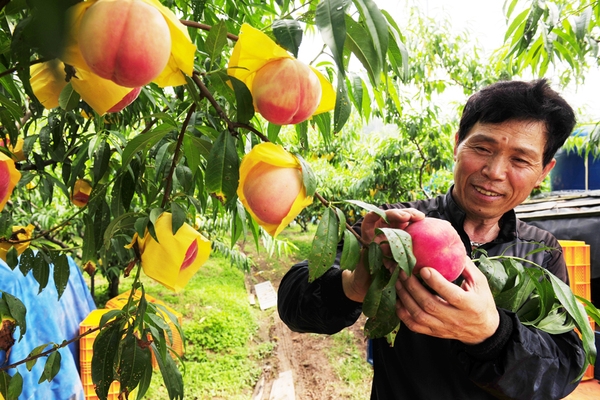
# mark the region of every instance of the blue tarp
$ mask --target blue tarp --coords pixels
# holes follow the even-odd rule
[[[70,274],[68,285],[59,301],[53,278],[53,265],[50,266],[50,277],[47,287],[39,294],[39,285],[33,276],[31,271],[24,277],[18,267],[12,270],[0,258],[0,290],[7,292],[20,299],[27,309],[26,319],[27,329],[22,339],[14,344],[7,360],[4,352],[0,350],[0,365],[11,364],[26,358],[33,349],[42,344],[52,342],[58,344],[73,338],[79,334],[79,325],[96,307],[80,270],[73,260],[69,256]],[[73,400],[84,399],[84,392],[79,373],[79,341],[59,350],[61,355],[61,367],[59,372],[51,382],[38,383],[45,364],[45,358],[39,359],[30,373],[24,363],[17,368],[23,379],[23,391],[18,400],[40,399]],[[18,340],[19,332],[17,328],[14,337]],[[14,374],[14,368],[9,374]]]

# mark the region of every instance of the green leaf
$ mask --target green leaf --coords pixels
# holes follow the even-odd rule
[[[353,0],[353,2],[359,11],[363,22],[366,26],[369,37],[370,37],[378,59],[379,68],[385,68],[385,57],[388,47],[388,25],[386,20],[381,11],[372,0]],[[375,71],[377,76],[384,70],[379,69]]]
[[[42,382],[46,381],[50,382],[56,375],[60,371],[61,355],[58,350],[49,354],[47,359],[42,373],[39,379],[38,384],[42,383]]]
[[[94,161],[92,170],[95,182],[99,182],[106,173],[107,172],[112,154],[110,147],[106,141],[104,141],[98,148],[95,152],[94,157]]]
[[[172,231],[174,236],[181,226],[185,223],[186,217],[186,210],[182,206],[175,202],[171,202],[172,224]]]
[[[546,273],[550,280],[556,296],[559,301],[566,311],[573,319],[582,336],[583,345],[587,360],[590,364],[594,364],[596,356],[595,337],[583,305],[577,301],[569,286],[550,272],[546,271]],[[585,368],[581,373],[582,375],[585,371]]]
[[[301,147],[307,148],[308,146],[308,121],[303,121],[303,122],[296,124],[295,125],[295,129],[298,141],[303,146]]]
[[[140,400],[144,399],[145,394],[150,386],[152,379],[153,368],[150,362],[143,371],[139,381],[136,400]]]
[[[339,223],[338,232],[338,242],[343,239],[343,235],[346,230],[346,218],[342,210],[336,207],[334,207],[335,212],[336,212]]]
[[[353,102],[355,107],[358,111],[361,116],[363,116],[362,101],[363,95],[363,91],[362,80],[359,75],[354,75],[351,79],[352,90],[351,91],[351,99]]]
[[[386,236],[393,258],[397,262],[399,267],[406,272],[409,277],[416,263],[416,259],[413,253],[411,236],[405,231],[401,229],[385,228],[378,228],[375,233],[382,233]]]
[[[11,378],[7,389],[7,393],[6,400],[13,399],[18,399],[22,392],[23,386],[23,379],[20,373],[17,370]]]
[[[13,270],[18,266],[19,262],[18,253],[15,247],[11,246],[7,252],[6,257],[6,262],[9,267]]]
[[[59,96],[59,107],[66,111],[71,111],[76,108],[79,102],[80,98],[79,94],[75,91],[70,83],[68,83],[61,92]]]
[[[478,261],[479,261],[477,265],[479,269],[486,277],[492,293],[494,297],[501,292],[506,284],[508,279],[508,275],[504,267],[500,261],[496,260],[489,260],[485,255],[481,255]]]
[[[372,242],[369,244],[367,256],[370,274],[373,275],[377,274],[382,269],[383,265],[383,253],[378,243]]]
[[[385,211],[375,206],[365,202],[358,200],[344,200],[347,202],[353,204],[362,208],[368,211],[374,212],[378,215],[386,222],[387,222],[387,217]]]
[[[17,104],[12,101],[2,94],[0,92],[0,105],[1,105],[6,108],[12,117],[12,118],[16,120],[20,120],[23,116],[23,112],[21,107]]]
[[[212,142],[203,137],[201,138],[195,136],[187,132],[186,133],[184,139],[184,153],[189,165],[193,172],[195,172],[197,168],[201,163],[201,158],[208,158],[210,152],[213,145]],[[193,157],[194,162],[190,161]]]
[[[313,116],[313,120],[317,125],[325,143],[328,144],[331,140],[331,118],[330,113],[326,112]]]
[[[11,316],[15,321],[16,326],[20,327],[20,335],[18,340],[19,342],[27,330],[26,315],[27,311],[25,305],[16,297],[6,292],[2,292],[2,297],[6,304],[9,310]]]
[[[348,15],[346,15],[346,46],[358,59],[366,70],[370,80],[376,85],[379,84],[379,71],[381,70],[381,66],[379,63],[379,59],[372,40],[364,27],[355,21]]]
[[[363,304],[363,311],[369,295],[375,304],[369,304],[369,311],[372,315],[368,318],[364,328],[366,336],[370,338],[377,338],[386,336],[399,326],[400,321],[396,313],[396,297],[395,284],[398,279],[400,269],[397,268],[390,274],[386,268],[381,268],[379,273],[375,277],[373,282],[369,288]],[[372,291],[371,288],[377,279],[377,285]],[[385,286],[381,287],[382,283]]]
[[[302,41],[303,33],[301,25],[298,21],[291,19],[287,19],[283,20],[277,20],[273,22],[272,27],[274,35],[278,44],[293,54],[295,58],[298,58],[298,53],[299,47]]]
[[[33,358],[42,353],[48,346],[51,343],[46,343],[41,345],[40,345],[35,348],[29,353],[28,358],[32,358],[26,361],[26,367],[28,371],[31,371],[33,367],[37,362],[40,358]]]
[[[326,208],[322,216],[313,240],[310,254],[308,258],[309,270],[309,281],[313,281],[325,273],[333,264],[335,260],[338,240],[338,229],[339,221],[334,211],[330,208]]]
[[[38,295],[47,286],[49,279],[50,274],[50,270],[49,263],[45,256],[40,249],[35,256],[35,261],[33,271],[33,276],[39,284],[39,290]]]
[[[340,269],[347,269],[353,271],[360,260],[360,253],[361,247],[360,243],[356,237],[353,233],[346,229],[344,232],[344,239],[342,253],[340,261]]]
[[[237,122],[244,124],[248,124],[254,116],[255,112],[252,95],[245,83],[234,77],[230,76],[229,78],[234,90],[235,95],[236,99],[237,111]]]
[[[207,35],[205,42],[205,50],[208,54],[210,61],[210,65],[209,69],[213,69],[213,65],[218,67],[218,61],[221,57],[221,53],[224,47],[227,43],[227,27],[224,20],[219,20],[219,22],[212,25]]]
[[[336,98],[334,112],[334,132],[339,133],[348,120],[350,116],[352,107],[351,106],[345,79],[338,77]]]
[[[129,392],[136,387],[144,376],[148,365],[151,365],[151,351],[149,347],[141,348],[136,337],[132,334],[128,334],[123,340],[121,346],[121,354],[119,368],[119,377],[121,388],[127,388]]]
[[[10,383],[11,377],[6,371],[0,370],[0,394],[7,400],[18,400],[15,398],[12,399],[8,398],[8,388]]]
[[[164,124],[151,131],[136,136],[127,143],[122,155],[122,165],[124,166],[129,164],[133,158],[139,151],[146,150],[153,146],[166,136],[166,135],[172,131],[172,127]]]
[[[315,194],[317,186],[317,181],[316,176],[313,171],[309,164],[305,161],[303,157],[298,154],[295,154],[300,163],[302,168],[302,172],[303,184],[306,190],[306,195],[311,198]]]
[[[343,77],[345,72],[343,52],[346,35],[345,16],[345,7],[349,4],[343,0],[323,0],[317,6],[315,18],[316,25],[319,29],[324,42],[331,50],[336,64]]]
[[[280,125],[269,122],[267,128],[267,136],[270,142],[277,143],[279,134],[281,130],[282,126]]]
[[[91,370],[92,380],[96,388],[96,393],[100,399],[106,399],[108,395],[109,389],[115,377],[115,361],[117,360],[119,345],[122,335],[122,327],[121,323],[115,323],[101,330],[95,339],[93,345],[93,355],[91,365]]]
[[[52,257],[53,265],[53,274],[54,282],[58,295],[59,300],[67,286],[70,274],[70,268],[67,256],[63,253],[59,253]]]
[[[162,375],[164,384],[167,389],[170,400],[184,399],[184,388],[182,376],[175,363],[172,357],[168,356],[162,358],[154,343],[152,345],[152,349],[154,353]]]
[[[205,180],[206,190],[216,195],[220,200],[225,201],[235,198],[238,185],[239,175],[239,157],[235,145],[235,141],[228,131],[223,131],[214,143],[208,158],[207,163]]]

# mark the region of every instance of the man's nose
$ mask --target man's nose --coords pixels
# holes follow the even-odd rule
[[[505,179],[509,166],[509,162],[503,157],[499,156],[489,157],[482,170],[482,174],[486,177],[491,180],[501,180]]]

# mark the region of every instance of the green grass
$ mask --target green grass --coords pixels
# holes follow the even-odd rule
[[[346,399],[361,400],[365,398],[365,394],[370,394],[373,371],[371,366],[366,361],[366,356],[360,351],[356,343],[358,339],[352,330],[343,330],[338,333],[331,336],[333,343],[331,347],[327,350],[327,356],[336,373],[345,384],[343,393],[339,393]]]
[[[265,347],[254,343],[254,336],[258,328],[259,312],[248,304],[243,272],[230,265],[228,260],[216,255],[210,258],[180,293],[174,293],[156,283],[144,280],[144,285],[149,295],[164,301],[170,306],[183,314],[183,328],[186,344],[184,358],[183,377],[185,394],[184,398],[197,399],[228,398],[226,399],[248,398],[262,371],[260,360],[264,355]],[[169,399],[159,372],[155,371],[151,387],[146,396],[149,399]]]

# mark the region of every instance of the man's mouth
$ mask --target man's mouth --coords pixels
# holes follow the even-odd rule
[[[501,196],[500,194],[486,190],[482,188],[475,186],[475,190],[482,194],[483,194],[487,196],[497,197]]]

